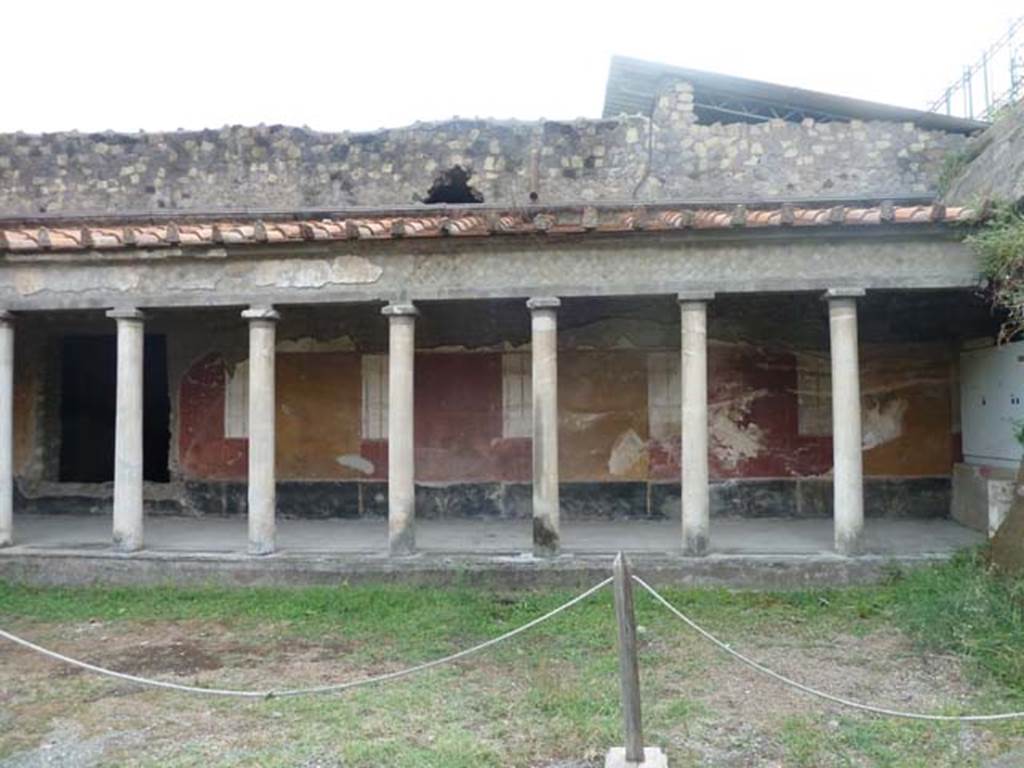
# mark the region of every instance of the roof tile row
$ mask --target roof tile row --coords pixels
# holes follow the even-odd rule
[[[741,205],[719,208],[668,208],[618,207],[612,208],[538,209],[514,212],[489,210],[427,215],[359,215],[303,220],[269,221],[243,216],[213,222],[189,223],[186,219],[157,224],[109,223],[79,226],[32,227],[0,225],[0,252],[25,253],[48,251],[94,251],[225,245],[273,244],[309,241],[368,240],[530,234],[616,233],[633,231],[716,230],[743,228],[850,226],[901,224],[956,223],[974,221],[976,214],[970,209],[937,205],[899,206],[884,203],[874,207],[807,207],[784,205],[772,208],[751,208]]]

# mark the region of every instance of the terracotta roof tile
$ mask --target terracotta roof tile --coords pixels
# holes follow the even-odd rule
[[[747,211],[745,223],[746,227],[766,227],[781,226],[783,223],[783,211],[780,209],[773,209],[769,210],[755,210]]]
[[[925,223],[931,221],[932,206],[914,206],[910,207],[898,207],[894,209],[894,221],[897,223]]]
[[[853,208],[847,209],[844,213],[844,223],[848,225],[874,225],[882,223],[883,218],[881,208]]]
[[[0,225],[0,251],[15,254],[48,251],[95,251],[128,248],[196,247],[217,245],[255,245],[355,239],[383,240],[400,238],[475,237],[527,234],[559,235],[585,233],[618,233],[644,231],[756,229],[775,227],[805,227],[902,225],[971,222],[977,214],[969,208],[934,205],[898,206],[888,203],[865,207],[816,207],[785,204],[772,207],[723,206],[694,208],[678,205],[644,207],[630,206],[588,206],[506,211],[487,209],[410,215],[390,214],[358,214],[296,220],[272,221],[239,216],[216,221],[189,221],[185,213],[179,220],[158,224],[134,224],[106,218],[93,224],[41,227]]]
[[[731,211],[706,209],[700,209],[695,211],[692,226],[696,229],[727,229],[732,227],[732,215]]]
[[[812,209],[806,208],[793,208],[793,226],[817,226],[826,225],[831,223],[830,216],[831,209],[827,208]]]

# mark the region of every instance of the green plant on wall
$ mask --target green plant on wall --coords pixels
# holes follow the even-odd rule
[[[993,306],[1005,312],[1006,316],[1000,330],[1000,344],[1024,336],[1024,217],[1011,206],[1004,204],[995,207],[993,215],[978,230],[967,238],[967,242],[981,258],[984,272],[988,282],[988,289]]]
[[[951,152],[945,156],[937,181],[937,187],[940,195],[945,195],[950,189],[955,181],[965,172],[968,167],[990,144],[992,140],[991,135],[987,133],[969,143],[961,149]]]
[[[966,241],[981,258],[984,273],[988,281],[988,289],[993,306],[1005,312],[1006,316],[999,333],[999,342],[1003,343],[1024,337],[1024,218],[1015,207],[1004,203],[996,206],[992,215],[978,231],[968,237]],[[1024,447],[1024,421],[1016,421],[1013,426],[1015,439]]]
[[[944,195],[951,187],[953,183],[966,169],[970,163],[980,152],[974,147],[970,147],[949,153],[943,160],[937,181],[937,188],[940,195]]]

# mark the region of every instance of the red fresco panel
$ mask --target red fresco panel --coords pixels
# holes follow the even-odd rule
[[[224,439],[224,415],[225,363],[218,355],[209,355],[193,365],[182,378],[179,393],[179,463],[184,476],[228,480],[245,479],[247,473],[248,447],[246,439]]]
[[[712,344],[708,350],[709,446],[709,471],[712,479],[814,476],[828,472],[831,467],[831,441],[829,437],[799,436],[798,431],[798,414],[796,358],[793,354],[762,350],[743,345]],[[650,441],[651,480],[676,480],[680,472],[681,451],[678,439],[671,441]]]
[[[502,442],[501,354],[430,354],[417,356],[415,362],[415,448],[416,476],[418,480],[455,482],[493,480],[500,475],[495,446]]]
[[[712,343],[709,348],[710,471],[712,479],[809,477],[827,474],[831,468],[831,437],[798,434],[797,358],[791,353],[761,349],[745,345]],[[529,482],[531,475],[531,439],[502,437],[501,354],[495,353],[418,354],[415,365],[416,480],[427,482]],[[195,363],[181,380],[179,407],[179,461],[184,476],[214,479],[244,479],[246,472],[247,441],[224,438],[224,362],[213,354]],[[650,479],[672,481],[679,477],[680,447],[678,439],[648,441]],[[385,440],[362,440],[360,453],[376,467],[371,479],[387,480],[387,444]],[[951,460],[959,453],[958,436],[949,436]],[[562,388],[578,386],[570,377],[562,377]],[[901,474],[886,466],[884,474]]]
[[[366,478],[368,479],[386,481],[388,474],[388,443],[386,439],[363,439],[361,442],[360,455],[371,462],[375,470]]]

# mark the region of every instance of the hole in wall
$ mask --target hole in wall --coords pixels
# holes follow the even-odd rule
[[[423,200],[427,204],[463,204],[484,203],[484,195],[469,184],[472,173],[470,169],[463,169],[460,165],[456,165],[451,168],[439,174]]]

